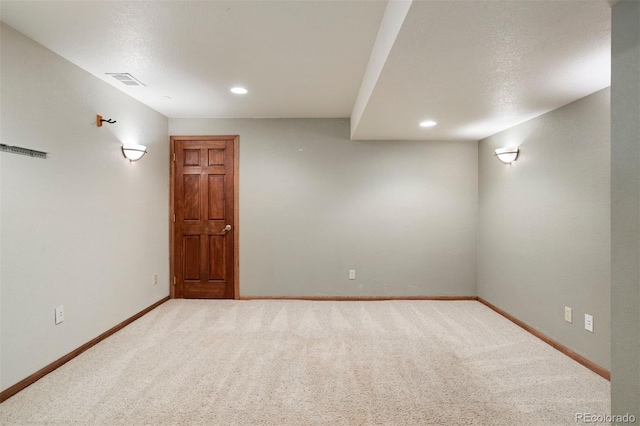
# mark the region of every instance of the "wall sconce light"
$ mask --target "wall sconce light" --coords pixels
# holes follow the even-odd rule
[[[140,159],[147,153],[146,146],[142,145],[132,144],[122,144],[122,152],[125,158],[129,159],[131,162],[136,161]]]
[[[509,164],[516,160],[518,156],[519,152],[519,148],[500,148],[495,150],[495,157],[503,163],[505,164]]]

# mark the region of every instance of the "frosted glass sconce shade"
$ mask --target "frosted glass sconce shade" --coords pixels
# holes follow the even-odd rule
[[[124,156],[131,161],[136,161],[140,159],[147,153],[146,146],[142,145],[132,144],[122,144],[122,151]]]
[[[519,152],[519,148],[500,148],[495,150],[495,157],[502,162],[506,164],[509,164],[517,159]]]

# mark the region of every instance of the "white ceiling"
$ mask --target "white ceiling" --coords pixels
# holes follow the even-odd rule
[[[352,117],[353,139],[480,139],[573,101],[610,85],[610,7],[605,0],[518,0],[490,1],[474,0],[361,1],[355,0],[287,1],[1,1],[0,20],[91,73],[171,118],[257,117]],[[146,87],[126,87],[105,74],[129,72]],[[250,93],[241,97],[228,91],[237,85],[246,86]],[[419,121],[433,119],[439,124],[431,128],[419,128]]]

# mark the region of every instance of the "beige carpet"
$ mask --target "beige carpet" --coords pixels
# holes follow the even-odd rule
[[[402,301],[356,302],[171,300],[0,405],[0,425],[474,425],[575,425],[575,413],[610,413],[609,383],[476,301]]]

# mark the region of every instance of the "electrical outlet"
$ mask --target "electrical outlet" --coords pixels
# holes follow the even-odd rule
[[[158,274],[154,274],[153,279],[153,284],[156,285],[158,284]]]
[[[349,280],[355,280],[356,278],[356,271],[354,270],[349,270]]]
[[[565,305],[565,309],[564,318],[566,322],[572,323],[572,310],[570,307],[566,307]]]
[[[55,309],[55,324],[57,325],[63,322],[64,320],[64,309],[63,305],[61,305],[56,308]]]
[[[593,316],[589,315],[590,314],[585,314],[585,329],[588,331],[593,332]]]

